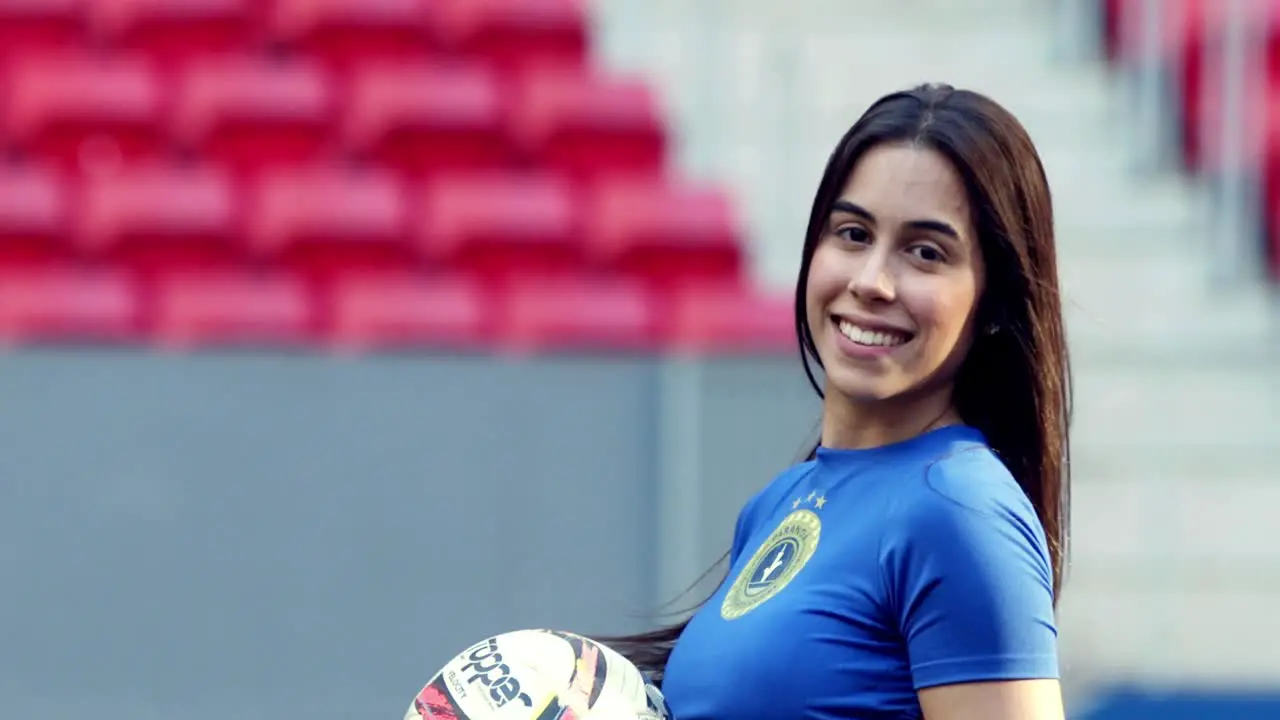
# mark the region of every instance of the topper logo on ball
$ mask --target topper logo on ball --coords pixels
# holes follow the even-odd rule
[[[491,638],[473,647],[466,657],[470,661],[462,667],[463,674],[474,673],[465,679],[468,684],[478,682],[488,689],[488,695],[497,707],[502,707],[511,701],[518,700],[527,707],[533,707],[533,702],[529,695],[521,691],[520,681],[511,673],[510,667],[504,663],[502,655],[499,651],[496,638]]]

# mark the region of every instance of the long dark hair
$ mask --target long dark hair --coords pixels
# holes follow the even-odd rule
[[[977,309],[975,328],[998,328],[994,333],[979,332],[956,377],[953,401],[964,422],[980,430],[1031,501],[1046,534],[1053,572],[1055,603],[1062,584],[1068,540],[1070,373],[1058,281],[1052,202],[1045,172],[1029,135],[1014,116],[986,96],[944,85],[926,85],[885,96],[873,104],[839,141],[826,166],[812,206],[795,291],[795,325],[804,371],[820,397],[823,389],[814,367],[822,368],[805,312],[809,268],[833,205],[858,160],[872,147],[893,143],[909,143],[934,150],[949,159],[964,181],[987,270],[987,284]],[[609,639],[608,643],[659,680],[671,651],[688,621],[644,633]]]

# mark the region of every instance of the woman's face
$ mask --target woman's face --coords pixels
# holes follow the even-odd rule
[[[856,403],[870,403],[913,394],[950,393],[954,377],[973,340],[975,307],[984,287],[984,264],[963,182],[947,159],[934,150],[905,144],[889,144],[870,149],[859,159],[836,202],[812,258],[806,293],[807,316],[818,354],[826,373],[828,395],[834,392]]]

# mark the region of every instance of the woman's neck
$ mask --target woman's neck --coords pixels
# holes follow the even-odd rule
[[[863,449],[888,445],[904,441],[941,427],[959,424],[963,422],[952,404],[950,389],[923,397],[895,399],[868,403],[857,403],[830,389],[824,401],[821,442],[822,446],[834,449]]]

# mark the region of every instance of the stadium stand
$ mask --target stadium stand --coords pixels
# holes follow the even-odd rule
[[[7,153],[0,174],[0,335],[9,342],[134,342],[174,348],[232,345],[357,350],[405,346],[512,350],[712,348],[720,342],[755,350],[790,347],[790,311],[749,282],[742,230],[730,200],[720,189],[690,185],[668,163],[667,123],[659,100],[644,82],[604,70],[592,61],[586,5],[578,0],[124,0],[112,2],[54,0],[0,5],[0,124]],[[730,307],[754,316],[731,331]]]
[[[1203,140],[1221,138],[1221,132],[1206,132],[1201,123],[1214,113],[1205,113],[1206,107],[1215,107],[1222,95],[1216,76],[1204,74],[1204,70],[1221,59],[1221,46],[1215,39],[1220,37],[1230,15],[1237,7],[1248,14],[1247,21],[1263,29],[1265,92],[1251,100],[1245,111],[1252,131],[1261,134],[1264,157],[1263,195],[1268,269],[1273,279],[1280,279],[1280,226],[1277,216],[1280,206],[1280,19],[1280,3],[1268,0],[1236,4],[1214,0],[1186,0],[1167,4],[1161,15],[1163,22],[1158,46],[1163,70],[1173,81],[1178,100],[1176,107],[1185,167],[1194,172],[1240,172],[1240,168],[1217,168],[1213,147],[1202,147]],[[1118,63],[1138,56],[1142,46],[1141,28],[1122,22],[1124,0],[1103,0],[1104,47],[1109,58]]]

